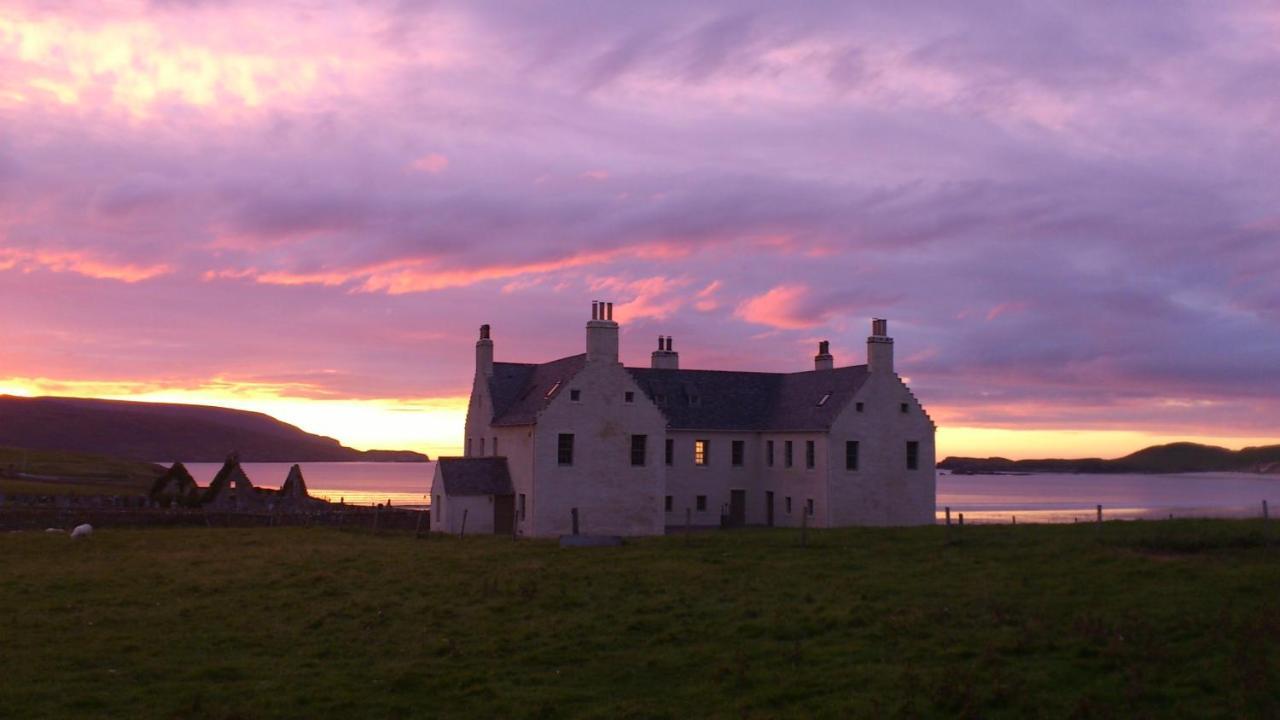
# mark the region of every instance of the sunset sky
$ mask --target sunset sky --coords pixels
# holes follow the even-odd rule
[[[492,323],[498,360],[539,361],[581,352],[592,299],[614,301],[625,363],[645,366],[659,334],[673,335],[684,367],[782,371],[810,369],[817,340],[830,339],[837,364],[863,363],[870,317],[889,317],[899,369],[939,426],[939,455],[1116,456],[1155,442],[1187,438],[1233,446],[1280,442],[1280,11],[1273,2],[1047,3],[979,2],[312,2],[7,0],[0,8],[0,393],[200,402],[260,410],[360,448],[415,448],[434,454],[459,450],[477,325]]]

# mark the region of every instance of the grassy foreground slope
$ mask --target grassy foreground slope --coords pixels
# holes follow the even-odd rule
[[[24,474],[55,477],[59,480],[39,480],[0,478],[0,494],[43,494],[144,495],[166,468],[153,463],[94,454],[55,450],[42,450],[0,446],[0,469],[13,469]]]
[[[561,550],[552,543],[486,538],[418,540],[313,529],[108,531],[80,544],[50,533],[0,535],[0,707],[12,717],[258,718],[263,717],[968,717],[1274,717],[1280,714],[1280,528],[1257,521],[1170,521],[1058,526],[968,526],[959,542],[947,543],[944,528],[815,531],[802,549],[793,530],[754,530],[646,540],[615,549]]]

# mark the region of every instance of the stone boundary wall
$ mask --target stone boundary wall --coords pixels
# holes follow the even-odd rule
[[[406,509],[348,506],[342,508],[286,513],[263,513],[207,511],[196,509],[167,509],[72,506],[52,506],[7,504],[0,507],[0,531],[39,530],[56,528],[68,531],[77,525],[87,523],[95,528],[184,527],[328,527],[372,530],[417,531],[426,532],[430,530],[430,518],[427,512]]]

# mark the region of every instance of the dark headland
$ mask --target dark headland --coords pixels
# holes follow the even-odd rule
[[[1231,472],[1280,473],[1280,445],[1249,447],[1236,451],[1221,447],[1184,442],[1149,447],[1120,458],[1046,459],[1013,460],[1001,457],[980,458],[960,457],[948,457],[938,464],[938,468],[957,474],[1022,473],[1152,473]]]
[[[261,413],[209,406],[55,397],[28,398],[0,395],[0,446],[99,454],[133,460],[149,461],[222,462],[230,452],[238,452],[243,462],[345,462],[349,461],[426,462],[429,456],[411,451],[381,450],[363,451],[344,446],[336,439],[313,434]]]

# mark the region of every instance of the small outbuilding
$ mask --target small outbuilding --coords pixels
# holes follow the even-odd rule
[[[513,486],[506,457],[440,457],[437,462],[431,488],[431,527],[436,531],[456,533],[463,529],[464,517],[466,533],[497,534],[508,534],[512,532],[516,511]]]

